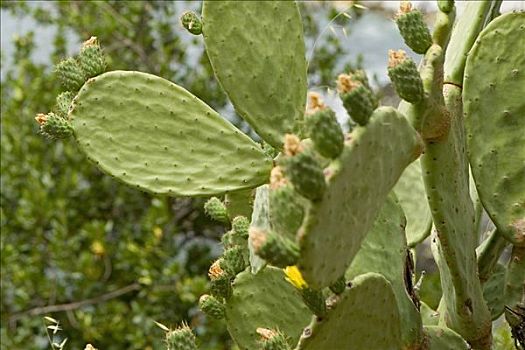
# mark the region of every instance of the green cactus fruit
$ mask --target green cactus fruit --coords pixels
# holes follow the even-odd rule
[[[281,158],[280,163],[283,166],[285,175],[293,185],[295,190],[304,197],[312,201],[318,200],[323,194],[326,188],[326,184],[323,169],[319,162],[310,150],[303,150],[299,149],[296,151],[289,151],[286,157]],[[288,144],[293,144],[299,141],[297,138],[292,136],[287,135],[285,143],[285,149],[290,149],[293,147],[287,147]]]
[[[304,304],[298,290],[285,279],[285,275],[282,269],[267,266],[254,275],[249,271],[244,271],[237,275],[233,283],[233,295],[226,301],[226,319],[228,331],[241,350],[251,350],[260,348],[260,335],[256,333],[258,328],[263,328],[283,331],[290,346],[295,346],[304,328],[311,320],[312,314]]]
[[[389,61],[388,74],[398,95],[403,99],[411,103],[417,103],[423,100],[424,96],[424,93],[422,80],[415,63],[411,58],[407,57],[406,53],[402,50],[395,51],[391,50],[389,52]]]
[[[354,121],[360,125],[366,125],[373,112],[378,105],[377,99],[369,88],[364,85],[358,80],[350,76],[352,75],[340,74],[337,82],[339,95],[343,103],[343,105],[352,119]]]
[[[432,38],[430,32],[423,19],[422,13],[418,10],[413,10],[409,1],[403,1],[401,4],[400,10],[395,19],[401,35],[408,46],[415,52],[423,55],[432,44]]]
[[[328,310],[325,317],[316,320],[304,331],[296,350],[369,349],[398,350],[402,349],[400,329],[401,325],[395,298],[389,283],[382,275],[374,273],[368,273],[357,277],[351,282],[352,287],[346,289],[344,293],[340,295]]]
[[[196,339],[191,329],[185,324],[181,325],[183,326],[176,328],[178,329],[167,331],[166,336],[167,350],[198,350],[196,343]]]
[[[334,283],[329,286],[330,290],[335,294],[339,294],[343,293],[346,287],[346,280],[345,276],[341,276],[341,277],[334,282]]]
[[[221,268],[226,269],[230,275],[235,275],[244,270],[246,266],[244,259],[243,252],[243,247],[237,246],[225,250],[222,256],[222,263]]]
[[[210,290],[213,296],[214,296],[220,300],[224,299],[228,299],[232,293],[232,289],[231,285],[234,275],[229,274],[227,270],[226,272],[222,267],[224,263],[222,259],[217,259],[211,266],[209,270],[208,275],[210,279]]]
[[[59,78],[61,82],[63,87],[67,90],[71,91],[75,91],[79,90],[81,86],[86,82],[86,78],[77,60],[73,58],[69,58],[63,61],[56,65],[55,71]]]
[[[247,218],[244,216],[238,216],[233,219],[232,224],[232,229],[235,233],[241,237],[246,238],[248,237],[249,222]]]
[[[313,141],[315,150],[324,157],[333,159],[338,157],[342,153],[344,142],[344,136],[341,127],[337,121],[336,116],[334,111],[328,108],[322,108],[324,109],[319,109],[312,114],[308,116],[306,120],[309,136]]]
[[[321,318],[325,316],[327,311],[325,298],[322,291],[313,289],[308,287],[300,288],[301,295],[305,304],[316,316]]]
[[[204,204],[204,209],[207,215],[214,220],[223,223],[228,223],[229,221],[226,208],[220,199],[216,197],[212,197]]]
[[[437,326],[439,323],[439,316],[440,316],[438,311],[434,310],[424,302],[422,300],[421,303],[420,312],[423,325],[428,326],[432,326],[430,325]]]
[[[256,254],[270,263],[275,266],[283,268],[287,266],[295,265],[299,256],[299,248],[295,242],[283,236],[277,234],[271,231],[265,231],[255,228],[250,228],[250,238]]]
[[[271,159],[267,158],[257,144],[190,92],[167,80],[151,74],[127,71],[111,71],[90,79],[89,84],[85,84],[75,98],[69,115],[78,144],[91,160],[101,169],[128,184],[149,192],[174,196],[213,196],[256,187],[267,181],[273,164]]]
[[[286,336],[282,332],[278,331],[271,330],[266,328],[257,328],[256,332],[261,336],[261,340],[259,350],[292,350],[286,339]]]
[[[469,158],[473,175],[481,202],[500,233],[509,241],[515,245],[525,246],[525,180],[525,105],[524,95],[525,77],[525,56],[521,48],[525,48],[525,12],[503,14],[490,23],[479,35],[468,55],[465,68],[463,97]]]
[[[202,34],[202,24],[201,20],[198,15],[191,11],[187,11],[182,14],[180,18],[181,25],[189,32],[194,35],[198,35]]]
[[[96,37],[92,37],[84,42],[77,60],[85,78],[91,78],[101,74],[105,72],[106,68],[106,60],[101,48]]]
[[[39,123],[41,132],[48,137],[52,139],[65,139],[69,137],[73,134],[73,130],[69,121],[51,112],[46,115],[44,114],[38,114],[34,119]]]
[[[74,97],[74,93],[68,91],[67,92],[63,92],[57,96],[56,100],[55,109],[55,113],[60,117],[64,119],[68,119],[68,115],[70,107]]]
[[[269,194],[270,206],[270,218],[273,229],[280,234],[282,234],[291,239],[295,239],[295,236],[302,223],[304,216],[304,201],[289,183],[284,185],[271,189]]]
[[[307,66],[302,21],[298,4],[294,1],[204,1],[202,9],[203,33],[207,54],[217,78],[239,115],[249,123],[261,138],[279,150],[282,148],[283,138],[286,133],[298,133],[304,116],[307,87]]]
[[[209,316],[218,319],[224,318],[225,314],[225,307],[223,303],[218,300],[213,296],[207,294],[203,294],[199,299],[199,306],[202,311]]]

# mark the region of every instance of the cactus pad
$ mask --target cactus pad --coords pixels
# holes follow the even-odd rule
[[[458,334],[449,328],[437,326],[425,326],[425,331],[428,336],[429,340],[429,350],[467,350],[471,348],[464,339]]]
[[[260,337],[256,332],[257,328],[278,329],[289,337],[290,345],[294,345],[299,338],[303,329],[309,322],[312,315],[303,303],[300,295],[293,285],[285,280],[285,274],[281,269],[267,267],[254,276],[250,271],[245,271],[238,275],[233,284],[233,294],[226,304],[226,319],[229,332],[241,349],[257,349]]]
[[[394,188],[394,191],[403,210],[406,216],[407,224],[405,230],[408,246],[413,247],[425,239],[430,233],[432,222],[431,214],[427,199],[421,171],[421,165],[419,160],[416,160],[407,167]]]
[[[203,21],[203,32],[207,53],[216,76],[231,100],[236,110],[255,130],[263,139],[275,147],[280,148],[285,134],[297,131],[304,114],[307,88],[305,50],[301,17],[296,3],[292,1],[204,1],[202,13]]]
[[[525,82],[525,56],[521,48],[525,48],[525,12],[504,14],[492,22],[483,30],[468,56],[465,72],[464,89],[464,97],[469,153],[473,174],[480,198],[489,215],[501,233],[514,244],[525,245],[525,101],[523,97]]]
[[[380,273],[390,282],[397,301],[402,326],[402,338],[404,345],[408,348],[416,348],[423,343],[422,323],[418,308],[419,302],[416,298],[412,283],[412,277],[413,267],[407,266],[407,259],[410,259],[404,231],[405,221],[404,214],[394,195],[390,195],[384,204],[373,226],[362,243],[360,249],[345,275],[347,280],[368,272]]]
[[[353,130],[341,156],[326,169],[328,180],[327,188],[321,200],[312,204],[308,210],[306,218],[298,234],[301,251],[299,267],[306,281],[314,288],[320,288],[328,286],[342,276],[357,252],[363,239],[372,225],[388,194],[407,165],[417,157],[421,151],[421,145],[417,133],[408,123],[406,119],[394,109],[389,107],[382,107],[377,109],[366,127],[357,127]]]
[[[184,196],[207,195],[254,187],[267,181],[271,168],[271,160],[265,156],[259,146],[196,97],[184,89],[166,80],[153,75],[137,72],[113,71],[101,75],[88,81],[74,100],[70,116],[76,137],[80,146],[101,169],[127,183],[150,192]]]
[[[314,321],[302,337],[297,348],[299,350],[340,349],[370,349],[401,350],[400,321],[394,294],[388,281],[381,275],[374,273],[368,273],[357,277],[351,282],[352,286],[339,296],[336,302],[323,319]]]

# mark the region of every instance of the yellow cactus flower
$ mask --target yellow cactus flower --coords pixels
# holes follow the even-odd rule
[[[286,275],[286,280],[299,289],[303,289],[307,287],[307,283],[306,282],[303,278],[298,268],[294,265],[295,266],[289,266],[284,269],[284,271]]]

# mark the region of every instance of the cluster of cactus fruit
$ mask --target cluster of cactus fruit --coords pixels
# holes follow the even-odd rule
[[[389,52],[388,75],[402,100],[398,108],[381,106],[363,70],[338,75],[337,90],[351,121],[345,135],[332,109],[324,104],[320,95],[311,92],[307,108],[307,67],[300,14],[294,1],[203,1],[202,18],[193,13],[184,13],[180,22],[192,35],[203,35],[207,53],[217,78],[240,116],[244,118],[266,143],[264,147],[253,141],[188,91],[160,77],[133,71],[105,72],[104,56],[94,37],[85,43],[78,57],[67,59],[56,67],[66,91],[58,97],[55,111],[36,116],[43,133],[57,139],[73,135],[86,156],[105,172],[141,190],[176,196],[214,196],[205,205],[206,212],[214,219],[232,228],[222,238],[224,253],[209,269],[210,293],[200,297],[199,306],[208,316],[225,320],[231,336],[241,349],[283,350],[288,349],[491,349],[491,322],[504,313],[518,349],[525,349],[525,54],[525,13],[498,13],[502,1],[467,2],[461,17],[456,19],[454,1],[441,0],[432,34],[427,27],[420,12],[404,1],[395,19],[405,43],[416,53],[424,55],[419,66],[402,50]],[[433,256],[440,271],[443,296],[436,311],[419,300],[414,268],[415,247],[431,234]],[[197,349],[195,338],[187,326],[167,332],[168,349]],[[480,217],[485,210],[496,228],[480,243]],[[510,245],[511,252],[507,267],[499,262],[501,254]]]

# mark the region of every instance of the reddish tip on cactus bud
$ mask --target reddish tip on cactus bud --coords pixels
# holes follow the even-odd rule
[[[47,115],[42,113],[39,113],[35,118],[36,122],[41,126],[45,124],[47,121]]]
[[[284,148],[284,153],[288,156],[293,156],[303,151],[303,147],[301,143],[299,138],[296,135],[292,134],[287,134],[285,135]]]
[[[318,111],[326,108],[326,106],[320,94],[316,92],[309,92],[308,95],[308,105],[307,114],[312,114]]]
[[[283,167],[277,166],[272,169],[270,176],[270,188],[272,189],[276,189],[281,187],[287,184],[288,180],[284,177],[284,174],[282,168]]]
[[[90,47],[98,47],[99,45],[97,37],[93,36],[90,37],[90,38],[82,43],[81,50],[83,50]]]
[[[411,11],[412,11],[412,3],[409,1],[402,1],[400,2],[399,13],[397,14],[405,14]]]
[[[217,259],[210,267],[208,273],[209,278],[212,280],[217,279],[223,276],[224,275],[224,271],[221,267],[221,259]]]
[[[273,330],[265,328],[261,328],[261,327],[256,329],[257,334],[259,334],[260,335],[262,339],[268,340],[272,338],[277,335],[277,334],[278,333]]]
[[[362,84],[358,81],[355,81],[350,74],[340,74],[337,79],[337,89],[339,93],[345,93],[350,92],[354,89],[360,86]]]
[[[252,244],[253,247],[256,252],[261,250],[260,249],[263,247],[267,240],[267,236],[266,232],[260,229],[255,227],[251,227],[249,230],[249,234]]]
[[[388,63],[388,67],[391,68],[396,66],[403,62],[407,59],[407,56],[405,51],[400,49],[401,50],[394,51],[396,50],[389,50],[388,54],[389,56]]]

